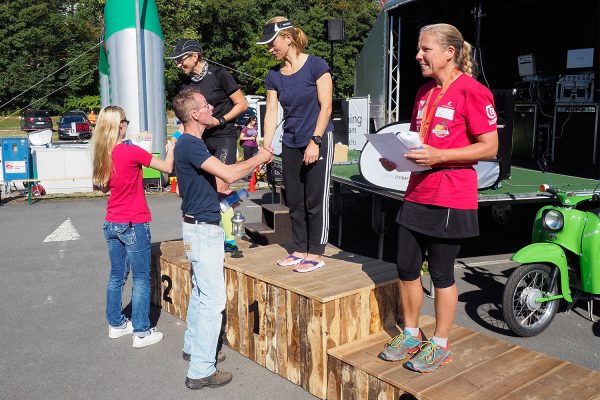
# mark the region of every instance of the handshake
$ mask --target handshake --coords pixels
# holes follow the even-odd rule
[[[253,157],[257,157],[261,162],[262,163],[267,163],[267,164],[272,162],[274,158],[274,154],[272,149],[271,147],[265,148],[267,147],[259,147],[257,154]]]

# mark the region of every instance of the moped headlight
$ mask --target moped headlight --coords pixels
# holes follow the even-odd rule
[[[553,231],[560,231],[564,224],[564,218],[562,213],[558,211],[554,210],[548,210],[543,217],[543,227],[548,230]]]

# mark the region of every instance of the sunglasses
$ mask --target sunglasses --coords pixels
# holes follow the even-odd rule
[[[130,121],[126,119],[122,119],[120,122],[120,123],[124,123],[128,125],[130,124]]]
[[[179,65],[188,58],[194,54],[192,53],[188,53],[176,59],[174,59],[175,64],[178,65]]]

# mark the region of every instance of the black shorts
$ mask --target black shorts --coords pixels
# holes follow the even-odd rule
[[[219,137],[213,138],[209,137],[204,140],[206,146],[211,154],[217,158],[223,163],[228,165],[235,164],[237,160],[237,138]]]
[[[479,235],[478,218],[478,213],[476,209],[468,210],[442,207],[416,203],[408,201],[404,201],[398,213],[396,220],[398,224],[416,232],[433,237],[442,238],[450,238],[454,239],[475,237]]]
[[[397,266],[399,279],[403,281],[412,281],[419,279],[422,265],[424,260],[428,259],[429,272],[435,288],[449,288],[455,283],[454,274],[454,264],[461,246],[460,239],[445,239],[432,237],[413,231],[402,226],[398,227]]]

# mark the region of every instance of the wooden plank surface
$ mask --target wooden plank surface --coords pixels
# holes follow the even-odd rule
[[[255,278],[270,284],[325,303],[335,299],[346,297],[397,281],[397,272],[394,264],[342,251],[328,245],[324,258],[326,267],[308,274],[293,273],[293,267],[280,267],[276,265],[276,261],[284,257],[288,252],[280,245],[270,245],[246,249],[240,258],[229,257],[225,258],[225,267]]]
[[[594,371],[553,358],[458,326],[453,326],[449,338],[453,352],[453,362],[429,374],[421,374],[408,370],[403,366],[404,362],[388,362],[378,359],[377,355],[389,340],[399,332],[399,328],[382,331],[351,343],[344,344],[328,351],[330,359],[340,360],[341,364],[331,360],[328,365],[343,369],[344,364],[354,369],[363,371],[371,377],[423,400],[454,399],[468,400],[473,399],[529,399],[533,400],[560,399],[571,397],[590,399],[600,395],[600,372]],[[426,337],[431,337],[436,323],[432,317],[420,320],[420,326]],[[386,386],[369,381],[369,393],[379,393],[383,399],[388,399],[382,391]],[[344,387],[336,389],[330,384],[329,389],[333,395],[341,394],[343,399]],[[337,377],[340,372],[329,370],[329,377]],[[346,374],[355,376],[355,372],[349,370]]]
[[[591,370],[572,364],[565,362],[561,362],[557,367],[545,374],[514,390],[501,399],[510,400],[525,399],[532,400],[559,400],[571,398],[584,399],[600,398],[600,372]]]

